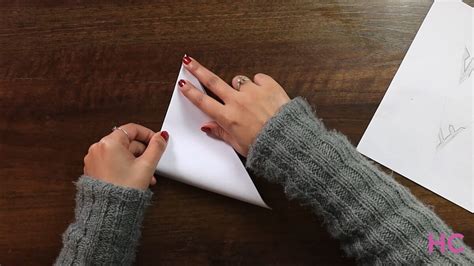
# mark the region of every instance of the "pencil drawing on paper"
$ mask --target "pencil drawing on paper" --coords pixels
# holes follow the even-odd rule
[[[450,124],[448,127],[448,132],[447,136],[441,127],[440,127],[438,135],[439,142],[436,148],[439,149],[446,145],[448,143],[453,139],[462,131],[466,129],[465,127],[459,127],[456,129],[454,125]]]
[[[463,126],[456,127],[450,123],[448,127],[440,126],[438,133],[438,143],[436,147],[437,151],[443,147],[453,139],[461,132],[467,128]],[[469,78],[470,78],[474,68],[474,62],[473,64],[474,59],[469,50],[467,46],[465,46],[464,52],[462,57],[461,66],[460,84]],[[446,98],[444,104],[446,106]],[[445,109],[445,107],[442,108]]]
[[[474,67],[473,58],[468,48],[466,46],[464,52],[462,59],[461,65],[461,69],[460,84],[465,80],[469,78],[471,75],[473,71]]]

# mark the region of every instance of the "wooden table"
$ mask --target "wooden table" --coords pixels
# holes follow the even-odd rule
[[[82,172],[82,160],[90,144],[109,133],[112,126],[134,121],[156,130],[160,129],[178,72],[181,58],[185,52],[198,59],[228,81],[236,74],[266,73],[276,78],[292,97],[303,95],[315,106],[319,115],[328,126],[347,134],[354,145],[358,142],[375,111],[430,6],[432,1],[336,1],[329,3],[291,1],[247,3],[239,2],[194,4],[189,1],[172,1],[161,3],[148,1],[116,4],[111,1],[68,1],[42,0],[20,1],[0,4],[0,265],[47,265],[53,262],[61,247],[61,234],[73,218],[75,189],[73,183]],[[353,264],[355,260],[345,258],[338,242],[330,238],[321,221],[293,202],[286,202],[279,187],[259,181],[262,194],[276,207],[273,212],[172,181],[160,178],[143,226],[143,235],[137,257],[138,264],[188,265],[228,264],[261,265]],[[466,243],[474,247],[474,216],[464,210],[406,179],[395,174],[396,179],[408,187],[422,201],[435,207],[438,214],[457,232],[464,234]]]

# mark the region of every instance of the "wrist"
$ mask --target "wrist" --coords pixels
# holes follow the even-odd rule
[[[309,104],[302,97],[297,97],[281,107],[279,111],[265,124],[250,147],[247,159],[246,166],[257,174],[266,175],[266,179],[277,179],[272,181],[278,182],[283,181],[275,171],[290,166],[279,165],[277,166],[272,162],[279,161],[281,156],[289,156],[293,158],[298,155],[292,154],[301,146],[307,146],[306,139],[317,140],[327,134],[327,131],[322,123],[314,114]]]
[[[78,192],[76,198],[76,219],[95,226],[102,227],[108,227],[108,223],[96,223],[88,220],[100,217],[119,227],[128,225],[111,222],[115,219],[127,216],[127,219],[141,220],[146,208],[150,203],[153,194],[149,189],[143,190],[115,185],[87,176],[82,175],[79,179],[76,184]]]

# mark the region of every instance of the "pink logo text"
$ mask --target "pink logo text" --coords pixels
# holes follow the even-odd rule
[[[438,239],[435,239],[435,235],[431,232],[428,237],[428,250],[429,254],[431,254],[437,245],[440,250],[443,254],[446,250],[446,246],[448,247],[449,251],[455,254],[458,254],[464,251],[463,247],[456,248],[453,243],[455,239],[461,239],[461,240],[465,237],[461,234],[457,233],[451,234],[446,240],[446,237],[444,233],[440,234]],[[447,244],[446,242],[447,239]]]

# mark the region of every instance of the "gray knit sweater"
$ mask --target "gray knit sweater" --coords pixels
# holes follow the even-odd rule
[[[135,257],[135,251],[140,235],[140,228],[146,207],[150,202],[152,195],[150,190],[145,191],[115,186],[83,175],[76,184],[77,186],[75,220],[67,229],[63,236],[63,247],[54,265],[131,265]]]
[[[406,189],[359,154],[346,138],[339,133],[326,130],[323,124],[316,118],[309,105],[301,98],[296,98],[284,106],[265,126],[251,147],[246,164],[247,168],[264,178],[282,185],[288,198],[296,200],[309,208],[324,219],[331,234],[341,241],[344,251],[350,256],[355,257],[360,264],[447,264],[474,265],[474,255],[471,249],[459,240],[455,240],[455,248],[464,247],[464,252],[455,255],[448,250],[442,254],[436,246],[434,252],[428,254],[428,235],[433,232],[437,240],[441,232],[447,235],[454,233],[442,220],[420,202]],[[64,246],[55,264],[91,264],[128,265],[133,262],[144,211],[151,198],[151,192],[123,188],[104,183],[88,177],[80,177],[78,184],[77,203],[74,223],[69,226],[63,237]]]

